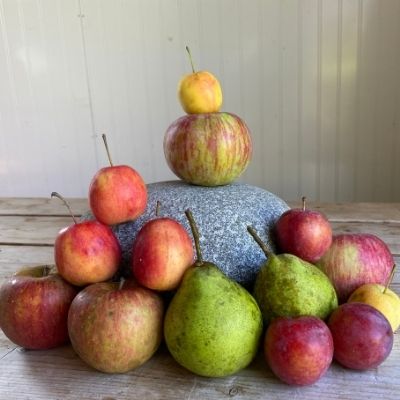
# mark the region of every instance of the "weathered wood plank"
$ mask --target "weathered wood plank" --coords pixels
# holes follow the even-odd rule
[[[73,223],[71,217],[63,216],[2,216],[0,219],[0,243],[5,244],[50,245],[54,245],[54,242],[59,230]]]
[[[97,399],[107,400],[116,399],[120,400],[136,398],[155,399],[227,399],[233,397],[239,399],[286,399],[294,397],[298,399],[345,399],[371,398],[378,396],[387,400],[397,400],[400,387],[397,367],[400,361],[400,336],[395,334],[395,343],[391,355],[379,368],[362,372],[347,370],[333,363],[325,376],[314,385],[307,387],[291,387],[276,379],[265,363],[261,352],[249,367],[230,377],[214,379],[195,376],[178,365],[163,346],[159,350],[155,356],[140,368],[125,374],[106,375],[92,370],[79,359],[70,346],[46,351],[25,351],[18,349],[7,353],[0,361],[0,398],[48,400],[55,398],[88,400]]]
[[[325,203],[307,202],[307,208],[317,210],[322,212],[332,221],[376,222],[378,223],[383,221],[390,222],[400,222],[400,203]],[[293,202],[287,203],[292,207],[301,207],[301,201],[297,202]]]
[[[59,199],[51,198],[49,193],[49,198],[0,198],[0,215],[55,215],[69,215],[67,209]],[[87,198],[67,198],[72,210],[75,215],[80,215],[89,209]]]
[[[400,203],[325,203],[308,202],[306,207],[324,212],[331,221],[354,221],[379,222],[383,221],[392,222],[400,222]],[[62,216],[69,215],[66,209],[60,200],[47,198],[0,198],[0,215],[55,215]],[[88,200],[85,198],[67,198],[75,215],[80,215],[89,210]],[[289,202],[290,207],[300,207],[302,202]]]

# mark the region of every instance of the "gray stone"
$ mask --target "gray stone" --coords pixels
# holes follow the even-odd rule
[[[247,231],[247,226],[252,225],[264,242],[274,251],[272,227],[281,214],[288,209],[287,204],[275,195],[261,188],[246,184],[236,183],[224,186],[214,187],[207,187],[195,186],[179,181],[169,181],[148,184],[148,204],[145,213],[135,221],[117,225],[113,229],[120,242],[123,253],[123,261],[125,271],[130,271],[130,262],[132,245],[137,233],[144,223],[154,218],[157,200],[161,201],[160,217],[166,216],[174,218],[184,225],[190,233],[190,229],[184,211],[190,208],[197,224],[200,235],[200,244],[204,261],[214,262],[226,275],[247,287],[251,287],[261,265],[266,257]],[[90,213],[82,218],[92,218]]]

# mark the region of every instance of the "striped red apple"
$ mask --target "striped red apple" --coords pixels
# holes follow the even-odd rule
[[[170,125],[165,134],[164,141],[164,151],[167,162],[172,171],[181,179],[192,184],[204,186],[216,186],[229,184],[241,175],[249,164],[252,153],[252,143],[249,130],[244,121],[233,113],[222,112],[218,113],[211,113],[186,115],[178,119]]]

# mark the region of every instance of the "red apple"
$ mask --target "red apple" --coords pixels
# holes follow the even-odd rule
[[[86,221],[77,223],[68,204],[64,198],[54,191],[51,195],[61,199],[68,208],[75,223],[62,229],[58,234],[55,241],[54,250],[55,261],[59,274],[69,282],[77,286],[83,286],[92,283],[101,282],[112,278],[118,269],[121,258],[121,249],[117,239],[110,227],[95,220]]]
[[[334,236],[330,248],[318,262],[319,267],[331,280],[337,292],[339,300],[342,303],[346,301],[353,291],[363,284],[370,283],[376,283],[385,285],[390,275],[394,262],[393,258],[387,245],[380,239],[376,236],[371,234],[341,234]]]
[[[393,334],[390,323],[378,310],[368,304],[355,302],[343,304],[333,311],[327,322],[332,334],[334,345],[334,357],[337,362],[348,368],[359,370],[364,370],[377,367],[387,358],[391,351],[393,344]]]
[[[184,273],[193,263],[194,259],[194,254],[192,241],[185,228],[175,220],[170,218],[165,217],[151,220],[144,225],[136,236],[133,246],[132,257],[132,267],[133,273],[137,281],[142,285],[151,289],[163,291],[164,290],[174,290],[180,283]]]
[[[91,285],[87,287],[78,294],[71,305],[68,318],[68,326],[71,342],[74,349],[85,362],[94,368],[107,373],[122,373],[133,369],[145,363],[155,352],[158,348],[162,337],[163,311],[163,303],[159,295],[147,289],[127,281],[122,285],[118,283],[104,282]]]
[[[237,115],[222,112],[220,113],[196,114],[183,116],[171,124],[167,130],[164,139],[164,151],[167,162],[172,171],[180,178],[189,183],[204,186],[215,186],[228,184],[234,181],[246,168],[251,158],[252,152],[252,144],[249,131],[245,123]]]
[[[330,246],[332,241],[332,231],[330,223],[324,215],[317,211],[306,209],[305,204],[305,197],[302,197],[303,207],[291,209],[283,213],[277,221],[275,227],[276,238],[279,249],[283,253],[289,253],[297,256],[310,263],[314,263],[320,259]]]
[[[112,225],[134,220],[140,216],[145,210],[147,203],[147,188],[140,174],[128,165],[120,165],[114,166],[112,162],[106,141],[105,135],[102,136],[106,147],[110,165],[99,170],[92,179],[89,189],[89,201],[91,210],[96,219],[105,224]]]
[[[6,336],[14,343],[28,349],[49,349],[68,343],[67,317],[70,304],[79,290],[68,283],[49,266],[37,266],[22,269],[9,279],[5,280],[0,290],[0,326]]]
[[[332,361],[333,353],[333,342],[331,334],[327,326],[321,319],[310,316],[301,316],[296,318],[280,317],[272,321],[266,332],[264,343],[264,354],[268,364],[276,376],[285,382],[291,385],[311,385],[323,376],[329,367]]]

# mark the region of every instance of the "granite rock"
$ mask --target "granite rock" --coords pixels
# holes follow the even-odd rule
[[[247,226],[252,225],[263,240],[271,249],[275,249],[272,230],[274,224],[281,214],[289,208],[285,202],[275,195],[259,187],[238,183],[216,187],[204,187],[191,185],[181,181],[169,181],[148,184],[148,204],[145,213],[135,221],[117,225],[112,227],[121,245],[123,254],[123,275],[129,275],[132,244],[140,228],[149,220],[155,218],[156,201],[161,201],[160,217],[166,216],[174,218],[184,225],[190,233],[190,228],[184,212],[189,207],[198,226],[203,259],[214,263],[228,276],[248,288],[252,286],[258,271],[265,259],[265,255],[247,232]],[[84,215],[83,219],[92,218],[91,213]]]

